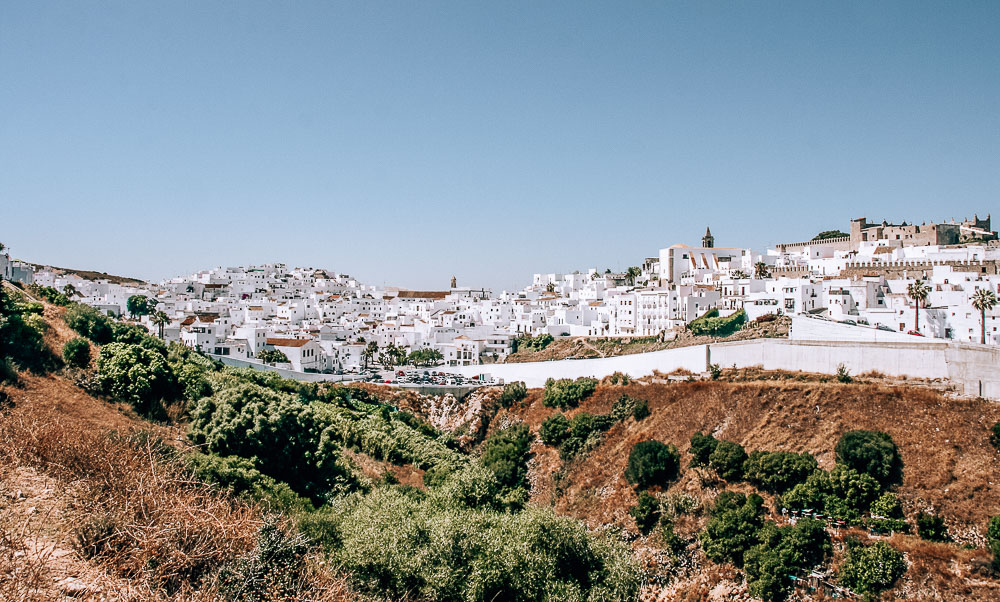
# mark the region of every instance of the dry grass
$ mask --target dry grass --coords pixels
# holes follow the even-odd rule
[[[20,408],[0,419],[0,468],[6,476],[29,469],[55,481],[62,495],[52,516],[39,517],[36,536],[14,535],[18,526],[8,521],[0,524],[4,538],[0,547],[0,572],[10,576],[4,583],[7,592],[47,590],[39,584],[51,584],[51,558],[18,552],[40,540],[44,530],[55,545],[70,549],[91,568],[88,583],[100,583],[101,597],[137,599],[216,599],[215,580],[220,570],[253,554],[264,519],[259,509],[189,479],[172,449],[143,431],[113,433],[78,428],[78,424],[36,407],[29,413]],[[301,594],[313,599],[339,600],[350,599],[343,582],[315,569],[315,559],[310,559],[301,569],[303,575],[297,582]],[[298,599],[283,594],[279,599]]]

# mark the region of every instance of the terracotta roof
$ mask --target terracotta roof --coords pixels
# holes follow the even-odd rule
[[[188,316],[179,324],[182,326],[188,326],[194,323],[195,321],[195,317],[193,316]]]
[[[227,285],[221,284],[214,284],[210,283],[204,285],[204,288],[209,289],[218,289],[222,288]]]
[[[219,314],[211,313],[206,313],[202,314],[196,314],[198,321],[205,323],[211,323],[219,318]]]
[[[444,299],[451,291],[414,291],[402,290],[397,293],[396,298],[399,299],[438,299],[436,300]]]
[[[281,338],[267,338],[265,342],[266,344],[280,347],[303,347],[311,340],[309,339]]]
[[[263,307],[261,306],[249,306],[249,310],[254,311],[263,311]]]

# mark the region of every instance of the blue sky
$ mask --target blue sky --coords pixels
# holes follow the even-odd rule
[[[461,284],[508,288],[524,285],[532,272],[629,266],[675,242],[696,243],[709,224],[719,246],[763,246],[785,239],[805,239],[824,229],[846,228],[851,217],[914,221],[950,219],[997,209],[1000,166],[1000,3],[622,2],[58,2],[5,0],[0,8],[0,239],[25,260],[157,279],[208,267],[277,261],[347,271],[368,282],[426,288],[445,287],[453,274]]]

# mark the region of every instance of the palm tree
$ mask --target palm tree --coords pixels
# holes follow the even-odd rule
[[[770,277],[770,274],[766,264],[761,261],[757,261],[754,266],[754,279],[764,279]]]
[[[914,300],[915,306],[915,313],[914,332],[919,332],[918,324],[918,317],[920,305],[926,303],[931,288],[921,279],[917,279],[907,287],[907,296]]]
[[[555,284],[552,282],[550,282],[546,284],[545,290],[550,293],[554,292],[555,290]]]
[[[981,344],[986,344],[985,333],[985,314],[987,310],[991,310],[997,305],[998,301],[997,297],[991,290],[985,289],[977,289],[972,298],[972,304],[974,308],[980,311],[981,315]]]
[[[641,274],[641,269],[636,266],[632,266],[627,269],[625,276],[630,286],[633,286],[637,277]]]
[[[153,324],[157,325],[160,339],[164,339],[164,330],[165,324],[169,322],[169,316],[165,312],[161,311],[157,311],[152,314],[151,319]]]
[[[370,361],[378,355],[378,346],[377,342],[373,341],[368,343],[366,347],[361,356],[363,364],[363,369],[367,370]]]

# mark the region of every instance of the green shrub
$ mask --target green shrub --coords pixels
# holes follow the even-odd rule
[[[543,403],[547,407],[555,407],[563,409],[578,406],[580,402],[595,391],[598,381],[592,378],[582,377],[575,380],[567,379],[547,380],[545,385]]]
[[[837,369],[837,378],[838,382],[845,384],[853,383],[853,379],[845,365],[840,364]]]
[[[109,343],[102,347],[97,359],[97,376],[103,391],[117,401],[128,403],[140,414],[155,418],[162,418],[164,414],[163,402],[176,398],[176,381],[164,356],[140,346],[121,343]]]
[[[838,579],[840,583],[860,594],[867,595],[876,595],[882,591],[890,588],[904,574],[906,567],[903,554],[887,543],[881,541],[871,546],[865,546],[856,540],[849,540],[846,557],[840,568]]]
[[[997,422],[991,429],[990,439],[990,443],[996,448],[1000,451],[1000,422]]]
[[[1000,515],[991,517],[986,534],[987,543],[993,556],[993,565],[995,569],[1000,570]]]
[[[766,600],[780,601],[786,599],[795,584],[787,576],[809,570],[821,563],[832,551],[831,539],[822,522],[809,519],[798,520],[794,526],[777,527],[774,523],[767,523],[758,533],[759,543],[748,550],[744,557],[749,592],[752,596]]]
[[[630,450],[625,476],[628,482],[634,485],[639,489],[646,489],[653,486],[666,487],[679,476],[680,457],[675,446],[652,440],[638,443]]]
[[[871,518],[867,521],[869,528],[882,533],[895,532],[904,532],[908,530],[904,517],[902,506],[896,494],[889,492],[885,492],[871,504],[870,509]]]
[[[238,497],[244,497],[261,503],[273,510],[285,512],[311,510],[312,507],[308,500],[300,497],[287,485],[263,474],[255,468],[252,460],[236,456],[224,457],[196,452],[186,455],[185,460],[186,467],[197,480],[216,486]]]
[[[307,534],[324,543],[332,564],[343,569],[359,592],[381,598],[463,602],[469,600],[539,600],[624,602],[637,599],[642,574],[626,546],[589,535],[581,522],[555,515],[550,509],[534,507],[515,513],[496,512],[454,503],[448,485],[419,498],[383,486],[366,495],[355,494],[328,510],[308,517],[302,527]]]
[[[509,383],[505,384],[499,399],[500,405],[505,408],[508,408],[524,399],[527,395],[527,389],[524,383],[519,381]]]
[[[638,400],[635,404],[633,411],[633,417],[636,421],[640,421],[649,416],[651,412],[648,405],[648,401],[644,400]]]
[[[744,563],[744,554],[758,543],[758,532],[763,525],[763,499],[754,493],[748,497],[741,493],[723,491],[716,499],[715,505],[711,511],[712,517],[700,535],[703,551],[708,558],[718,563],[731,562],[741,568]]]
[[[917,532],[922,539],[935,542],[946,542],[951,540],[946,526],[942,517],[921,512],[916,517]]]
[[[738,481],[743,477],[744,463],[747,459],[747,454],[742,446],[734,442],[725,440],[722,440],[717,443],[714,450],[709,457],[709,466],[716,471],[719,477],[727,481]]]
[[[705,467],[709,465],[711,455],[716,448],[719,442],[710,434],[706,435],[700,432],[697,432],[692,435],[690,440],[691,444],[689,452],[692,456],[690,463],[690,467]]]
[[[527,468],[527,462],[530,448],[533,437],[525,424],[517,424],[494,432],[483,444],[481,463],[495,474],[501,486],[507,488],[521,488],[526,486]]]
[[[638,503],[630,509],[629,513],[634,519],[639,530],[643,535],[647,535],[651,532],[658,522],[661,516],[660,505],[656,497],[643,490],[638,496]]]
[[[842,435],[835,448],[837,463],[845,465],[858,471],[870,475],[884,487],[902,483],[903,462],[898,449],[890,436],[886,433],[863,430],[852,430]]]
[[[796,485],[781,497],[782,503],[790,509],[810,509],[823,512],[835,517],[854,522],[860,521],[862,515],[882,493],[880,485],[870,476],[842,465],[836,465],[832,471],[815,470],[803,483]]]
[[[732,334],[740,329],[746,323],[747,319],[745,311],[741,309],[728,317],[722,318],[718,317],[718,310],[713,309],[690,323],[688,327],[692,334],[699,336],[706,335],[722,337]]]
[[[557,447],[563,443],[569,434],[570,422],[561,412],[557,412],[542,422],[539,431],[539,436],[544,444]]]
[[[746,480],[763,490],[773,493],[781,493],[806,480],[817,469],[817,462],[811,454],[807,453],[798,454],[789,452],[772,452],[756,451],[751,453],[745,464],[744,473]]]
[[[63,347],[62,353],[64,361],[70,366],[76,368],[87,368],[91,360],[90,345],[86,339],[80,338],[75,338],[66,342]]]
[[[223,456],[238,456],[253,460],[255,469],[273,478],[284,481],[298,493],[310,497],[314,503],[322,502],[330,490],[354,486],[353,475],[340,458],[339,449],[320,433],[330,424],[321,408],[305,404],[287,393],[279,393],[253,384],[244,384],[237,387],[223,390],[198,402],[191,414],[190,439],[205,450]]]
[[[532,337],[528,335],[523,335],[512,340],[512,346],[514,353],[522,349],[533,352],[543,350],[554,341],[554,336],[545,333]]]
[[[100,345],[112,342],[114,334],[113,329],[113,320],[91,307],[80,303],[72,303],[64,314],[63,319],[68,326],[79,334]]]
[[[271,364],[282,363],[286,363],[290,360],[282,351],[273,349],[263,349],[257,353],[256,358],[257,359],[265,363]]]

